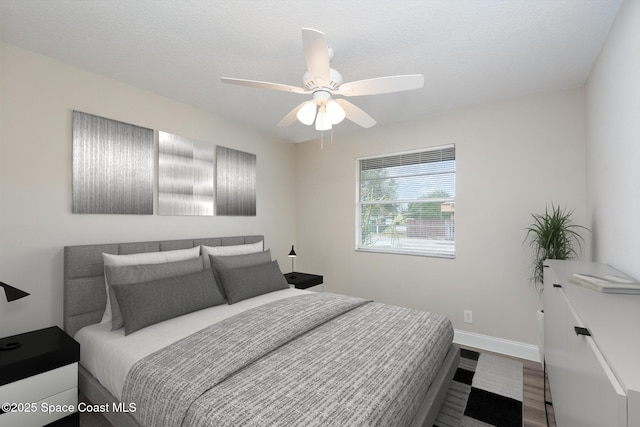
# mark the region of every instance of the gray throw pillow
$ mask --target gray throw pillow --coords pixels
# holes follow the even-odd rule
[[[271,256],[270,249],[265,250],[267,251],[239,255],[223,256],[209,255],[211,267],[212,268],[214,277],[222,294],[226,297],[225,291],[220,282],[220,279],[218,271],[223,268],[226,269],[238,268],[243,267],[271,262]]]
[[[209,307],[226,303],[214,282],[211,270],[204,270],[196,273],[134,284],[122,285],[111,285],[119,305],[124,322],[125,336],[156,323]]]
[[[119,303],[114,296],[113,292],[112,285],[126,285],[135,283],[148,282],[154,280],[183,275],[202,271],[204,267],[203,258],[198,256],[198,258],[181,261],[169,262],[154,264],[119,266],[115,266],[105,265],[105,272],[109,286],[112,316],[112,326],[111,330],[121,329],[124,325],[120,310]]]
[[[227,269],[223,268],[219,269],[220,282],[225,290],[227,300],[230,305],[245,299],[282,289],[288,289],[289,286],[280,269],[277,261],[272,261],[267,263],[244,267]]]

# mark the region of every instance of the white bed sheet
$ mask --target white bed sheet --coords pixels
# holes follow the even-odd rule
[[[242,301],[232,305],[225,304],[209,308],[188,314],[156,324],[135,332],[128,336],[124,336],[124,328],[114,331],[110,330],[111,326],[110,322],[90,325],[79,330],[74,337],[80,344],[80,363],[114,396],[120,401],[122,391],[128,372],[135,363],[150,354],[210,325],[247,310],[277,300],[310,292],[302,290],[291,288],[262,295]]]

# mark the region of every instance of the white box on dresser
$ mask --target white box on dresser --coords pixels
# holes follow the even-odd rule
[[[601,293],[570,282],[573,273],[626,275],[605,264],[588,262],[547,260],[545,264],[544,295],[544,307],[545,359],[557,427],[600,427],[605,426],[640,427],[640,295]]]

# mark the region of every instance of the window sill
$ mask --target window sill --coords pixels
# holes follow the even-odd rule
[[[397,249],[389,249],[381,247],[373,248],[369,248],[359,247],[354,250],[357,252],[363,252],[384,254],[399,255],[404,255],[417,256],[438,258],[455,259],[455,253],[448,252],[428,251],[416,251]]]

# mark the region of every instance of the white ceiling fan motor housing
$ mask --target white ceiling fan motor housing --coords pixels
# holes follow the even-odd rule
[[[343,79],[341,75],[336,69],[330,68],[329,71],[329,81],[325,82],[323,78],[320,76],[311,77],[308,71],[304,73],[303,78],[303,87],[307,90],[323,89],[332,91],[337,90],[343,82]]]

